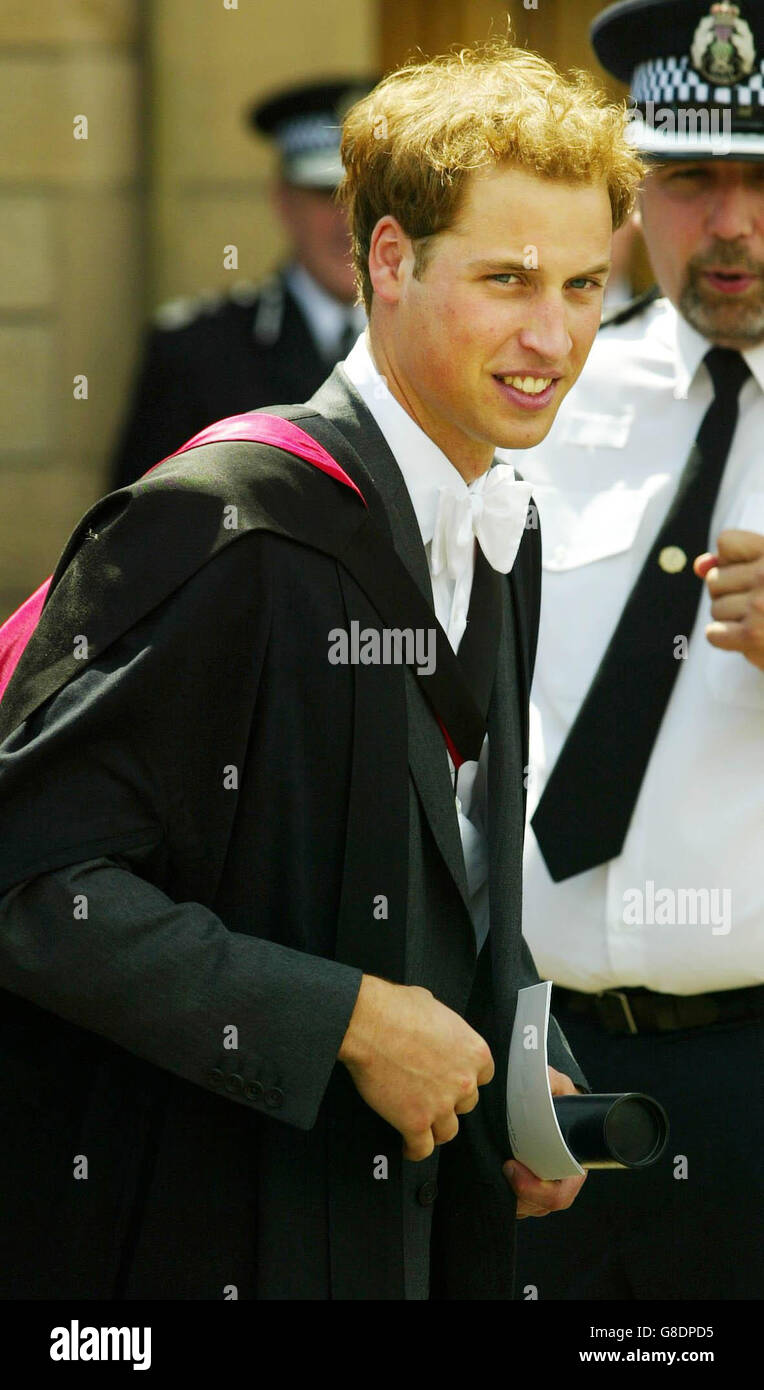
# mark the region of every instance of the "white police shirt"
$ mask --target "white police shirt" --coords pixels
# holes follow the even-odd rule
[[[551,880],[530,827],[526,831],[524,931],[541,974],[575,990],[596,991],[623,984],[683,995],[748,986],[764,981],[764,674],[739,654],[714,649],[705,637],[711,601],[703,585],[698,617],[686,649],[678,639],[674,652],[681,665],[620,857],[558,884]],[[548,438],[535,449],[506,454],[530,483],[539,509],[543,550],[543,579],[539,647],[532,694],[528,814],[533,811],[676,490],[683,466],[714,391],[702,360],[710,345],[662,298],[629,320],[601,330],[579,381],[563,403]],[[740,392],[740,417],[712,518],[708,550],[727,526],[764,533],[764,344],[744,353],[752,373]]]
[[[436,576],[432,575],[431,540],[439,493],[443,487],[455,488],[462,479],[452,463],[390,393],[371,356],[365,331],[341,366],[378,424],[402,473],[420,527],[432,583],[435,614],[455,652],[465,631],[474,567],[474,552],[466,558],[470,572],[461,582],[450,578],[446,567]],[[478,942],[482,945],[488,930],[488,860],[486,818],[488,740],[486,736],[479,761],[464,762],[459,769],[455,805],[462,844],[472,914]],[[485,474],[467,489],[478,491],[485,481]],[[453,783],[453,764],[444,746]]]
[[[329,360],[336,354],[346,326],[353,325],[358,333],[363,332],[367,318],[361,305],[344,305],[320,285],[300,263],[295,262],[286,269],[285,278],[288,287],[303,313],[318,349]]]

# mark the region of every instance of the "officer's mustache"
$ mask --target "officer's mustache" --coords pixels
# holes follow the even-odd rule
[[[727,241],[715,243],[711,250],[692,258],[687,265],[687,282],[694,282],[701,273],[710,269],[729,269],[764,278],[764,263],[758,262],[743,248]]]

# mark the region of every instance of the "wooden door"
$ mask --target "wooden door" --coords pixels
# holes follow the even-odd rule
[[[590,45],[589,30],[592,19],[607,6],[601,0],[510,0],[510,4],[487,0],[381,0],[379,8],[381,63],[385,71],[400,64],[417,51],[429,57],[458,44],[469,45],[493,35],[506,34],[508,17],[514,41],[538,52],[564,71],[573,67],[588,68],[613,98],[623,99],[627,89],[607,73],[599,64]],[[631,278],[635,291],[641,291],[653,283],[653,276],[642,242],[639,238],[632,253]]]

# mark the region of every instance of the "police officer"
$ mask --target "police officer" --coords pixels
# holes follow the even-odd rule
[[[519,1267],[520,1296],[548,1299],[751,1299],[764,1293],[760,1224],[764,1109],[761,1081],[764,993],[764,312],[764,11],[750,0],[622,0],[595,18],[591,40],[604,67],[630,85],[635,106],[630,138],[655,162],[641,194],[641,222],[659,288],[605,321],[579,383],[566,399],[547,442],[512,459],[535,488],[545,555],[541,628],[533,694],[524,929],[541,974],[556,981],[553,1007],[595,1091],[646,1090],[670,1113],[671,1134],[664,1158],[645,1172],[593,1172],[574,1207],[557,1224],[521,1223]]]
[[[341,123],[349,106],[367,92],[373,83],[347,79],[299,86],[257,103],[248,116],[254,128],[274,142],[280,154],[280,172],[273,191],[274,205],[291,247],[291,260],[258,287],[246,282],[234,286],[227,295],[213,294],[173,301],[159,308],[146,343],[143,360],[122,434],[111,467],[111,488],[128,484],[206,425],[219,418],[269,404],[306,399],[320,385],[337,360],[344,358],[365,324],[364,310],[356,304],[346,214],[332,197],[342,175],[339,147]]]

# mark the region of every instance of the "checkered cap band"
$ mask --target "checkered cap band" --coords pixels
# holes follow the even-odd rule
[[[759,69],[734,86],[713,86],[691,66],[689,56],[680,57],[657,58],[641,64],[636,68],[632,79],[631,94],[634,101],[641,104],[650,101],[659,104],[674,105],[685,102],[703,104],[764,107],[764,58],[759,65]]]
[[[340,125],[331,123],[324,115],[316,114],[291,118],[280,126],[275,133],[275,137],[283,153],[287,157],[315,151],[337,151],[340,140]]]

